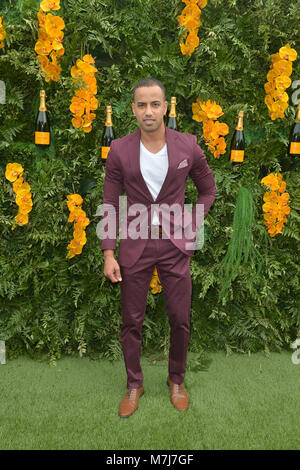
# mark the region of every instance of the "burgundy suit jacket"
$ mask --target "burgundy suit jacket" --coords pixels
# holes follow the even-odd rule
[[[209,210],[216,196],[216,187],[213,175],[203,151],[197,143],[197,139],[195,135],[179,132],[165,127],[169,165],[167,174],[157,198],[154,200],[141,173],[140,164],[140,143],[141,133],[140,129],[119,139],[113,140],[107,157],[103,197],[103,205],[108,204],[115,208],[115,215],[110,209],[104,210],[103,215],[107,220],[111,217],[116,219],[116,233],[108,238],[103,238],[103,233],[107,231],[108,225],[102,226],[101,241],[101,249],[115,249],[120,226],[122,222],[118,260],[119,264],[128,267],[133,266],[141,255],[148,237],[134,239],[129,236],[123,238],[123,233],[127,233],[123,225],[128,226],[128,234],[130,234],[130,226],[133,220],[139,218],[140,221],[146,219],[149,226],[152,220],[151,205],[158,204],[179,204],[183,209],[185,198],[186,180],[189,175],[196,186],[198,193],[198,198],[190,213],[190,219],[186,218],[181,224],[183,228],[190,223],[194,231],[196,230],[196,204],[204,204],[204,218]],[[174,227],[178,225],[171,214],[169,225],[170,229],[168,238],[183,252],[191,257],[196,249],[187,249],[187,244],[191,244],[196,238],[186,238],[183,233],[182,239],[174,237]],[[124,187],[127,198],[127,210],[123,220],[119,221],[119,196],[122,196]],[[143,204],[145,210],[134,215],[128,215],[130,205],[138,203]],[[158,213],[160,223],[164,226],[165,220],[163,211]],[[137,232],[142,225],[137,224]]]

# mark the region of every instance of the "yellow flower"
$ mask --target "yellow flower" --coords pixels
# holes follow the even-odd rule
[[[46,68],[49,64],[49,60],[47,56],[45,55],[39,55],[38,54],[37,59],[39,62],[42,68]]]
[[[16,163],[9,163],[6,165],[6,169],[5,176],[10,182],[14,182],[23,172],[24,170],[22,166],[20,164]]]
[[[16,197],[16,204],[19,206],[24,206],[22,205],[28,206],[32,206],[33,202],[32,204],[31,193],[29,192],[25,192],[20,194],[18,193]]]
[[[52,48],[52,43],[49,41],[48,40],[44,41],[38,40],[36,44],[35,45],[35,50],[38,55],[47,55],[51,52]]]
[[[24,213],[18,213],[14,218],[14,220],[18,223],[22,225],[24,225],[28,223],[28,214]]]
[[[45,81],[50,81],[50,79],[54,81],[58,81],[59,80],[59,76],[61,69],[61,67],[51,62],[45,67],[44,71],[46,72],[46,73],[48,77],[48,80]]]
[[[274,63],[274,73],[280,75],[278,74],[289,76],[292,74],[292,64],[290,61],[284,60],[280,60]]]
[[[0,40],[4,40],[6,36],[6,32],[2,27],[0,30]]]
[[[54,39],[52,45],[54,50],[58,51],[59,50],[63,49],[63,45],[62,43],[64,35],[63,31],[60,31],[59,35]]]
[[[296,50],[291,48],[289,44],[286,44],[286,46],[280,48],[279,51],[279,56],[283,59],[285,59],[291,61],[295,61],[297,58],[297,54]]]
[[[14,190],[16,184],[16,191],[15,189],[16,194],[17,194],[21,195],[26,193],[30,193],[30,189],[31,189],[30,185],[26,182],[22,182],[22,184],[18,184],[18,180],[14,183],[13,188]]]
[[[28,214],[32,209],[32,204],[28,203],[27,204],[23,203],[25,204],[20,205],[19,209],[19,213],[24,214]]]
[[[67,196],[67,199],[73,203],[74,204],[78,206],[82,205],[83,201],[83,200],[80,194],[71,194]]]
[[[60,34],[61,30],[65,28],[65,24],[62,18],[58,16],[55,16],[50,13],[46,15],[45,22],[45,27],[46,31],[49,35],[50,36],[55,39]]]
[[[89,63],[83,61],[79,59],[76,61],[76,65],[78,69],[85,73],[93,73],[97,72],[97,70],[94,66]]]
[[[275,78],[275,85],[277,88],[281,88],[285,89],[291,86],[292,81],[291,80],[288,76],[284,75],[281,75]]]
[[[261,182],[263,184],[270,188],[273,191],[275,191],[279,189],[279,182],[277,176],[271,173],[262,179]],[[265,200],[271,197],[267,192],[265,196],[264,195],[264,200]]]

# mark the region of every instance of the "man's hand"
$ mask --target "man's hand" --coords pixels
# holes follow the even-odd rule
[[[113,254],[106,254],[108,255],[104,255],[104,275],[114,283],[115,283],[122,280],[120,272],[120,267],[118,263],[114,257]]]

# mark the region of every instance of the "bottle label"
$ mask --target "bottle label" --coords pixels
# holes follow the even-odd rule
[[[108,147],[102,146],[101,154],[101,158],[103,159],[107,159],[107,156],[110,149],[110,147]]]
[[[169,117],[176,117],[176,113],[174,112],[170,112]]]
[[[106,127],[112,127],[113,125],[112,126],[112,121],[106,121],[105,124]]]
[[[291,142],[290,147],[290,152],[288,153],[293,154],[300,154],[300,142]]]
[[[47,111],[47,110],[46,106],[40,106],[39,109],[39,111]]]
[[[50,133],[48,132],[37,132],[36,130],[35,135],[35,142],[36,144],[49,145],[50,143]]]
[[[244,161],[244,150],[232,150],[231,153],[231,157],[230,159],[231,161],[242,162]]]

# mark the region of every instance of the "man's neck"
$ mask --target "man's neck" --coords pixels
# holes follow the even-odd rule
[[[161,145],[162,147],[166,142],[166,135],[165,124],[163,123],[156,131],[152,132],[146,132],[141,129],[141,139],[143,144],[147,147],[156,147]]]

